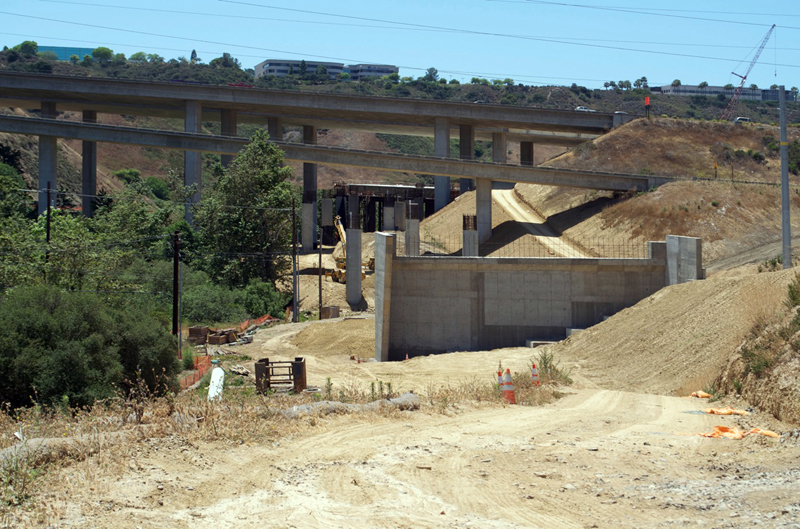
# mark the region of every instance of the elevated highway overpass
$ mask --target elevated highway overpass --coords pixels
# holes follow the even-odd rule
[[[337,94],[268,90],[248,87],[202,85],[179,82],[161,82],[0,72],[0,106],[37,110],[53,127],[31,121],[26,124],[3,118],[5,131],[39,135],[39,188],[56,187],[56,138],[67,137],[83,140],[83,194],[94,195],[97,142],[111,141],[180,149],[185,150],[185,183],[198,186],[193,201],[200,201],[201,151],[222,152],[225,165],[244,143],[237,135],[238,123],[266,124],[272,139],[281,142],[285,126],[302,126],[304,146],[281,143],[289,159],[303,161],[304,190],[303,199],[303,248],[310,249],[313,245],[318,163],[378,168],[382,170],[435,174],[435,209],[445,206],[450,196],[449,177],[461,178],[462,190],[470,189],[477,181],[480,236],[483,241],[490,235],[491,219],[491,180],[522,181],[607,189],[638,182],[644,179],[625,175],[571,175],[533,168],[533,144],[575,145],[630,120],[633,116],[429,100],[400,99]],[[384,153],[368,153],[316,147],[318,128],[429,136],[434,138],[435,158],[413,157]],[[98,128],[97,115],[104,113],[184,119],[184,133]],[[494,164],[480,164],[473,161],[475,139],[492,140]],[[520,166],[506,164],[508,141],[520,142]],[[222,137],[202,134],[202,121],[220,120]],[[82,112],[82,125],[54,119],[63,111]],[[450,137],[455,133],[461,142],[457,160],[450,157]],[[46,202],[40,195],[39,212],[46,210]],[[91,203],[86,199],[83,210],[91,214]],[[187,218],[191,221],[191,208],[187,206]]]

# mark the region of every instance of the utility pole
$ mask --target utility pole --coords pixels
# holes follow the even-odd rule
[[[781,164],[782,230],[782,249],[783,269],[791,268],[791,235],[790,212],[790,201],[788,171],[788,148],[786,116],[785,85],[780,85],[779,90],[780,118],[780,150]]]
[[[296,214],[296,208],[294,199],[293,198],[292,211],[292,266],[293,288],[293,315],[292,320],[295,324],[298,320],[298,301],[297,252],[297,237]]]

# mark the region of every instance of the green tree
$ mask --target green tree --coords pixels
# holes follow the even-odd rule
[[[114,56],[114,51],[106,47],[99,47],[92,50],[92,55],[94,59],[102,63],[109,63]]]
[[[671,86],[676,89],[681,86],[682,82],[678,79],[676,79],[672,81]]]
[[[88,54],[84,56],[81,64],[86,67],[90,66],[92,65],[94,61],[92,57],[92,56]]]
[[[240,70],[241,66],[238,60],[229,53],[225,52],[222,57],[216,58],[210,61],[209,66],[216,68],[230,68]]]
[[[71,55],[69,59],[72,64],[76,64],[80,61],[80,57],[78,55],[74,54],[72,55]]]
[[[608,90],[610,87],[611,82],[605,81],[603,85],[606,90]]]
[[[142,63],[147,61],[147,54],[144,54],[146,53],[141,51],[133,54],[129,57],[129,61],[132,62]]]
[[[165,58],[155,53],[151,53],[153,54],[147,54],[146,57],[148,62],[156,64],[161,64],[165,62]]]
[[[293,196],[289,178],[292,171],[283,165],[283,152],[269,141],[265,131],[257,131],[229,168],[222,173],[213,189],[206,195],[204,207],[195,215],[195,223],[202,236],[201,243],[205,253],[211,256],[204,267],[213,279],[231,286],[246,286],[251,280],[258,279],[273,283],[285,266],[285,252],[291,236],[291,228],[286,208],[291,207]],[[243,254],[241,259],[233,257]]]
[[[33,56],[38,54],[38,46],[37,42],[33,41],[24,41],[12,49],[23,55]]]
[[[724,86],[725,91],[732,92],[734,89],[735,88],[733,84],[729,83]]]
[[[770,86],[770,90],[777,90],[779,89],[779,85],[775,84],[773,84]]]
[[[352,78],[348,72],[343,72],[339,74],[339,79],[344,81],[349,80]]]
[[[757,84],[754,83],[750,85],[749,88],[752,91],[759,90],[759,88]]]
[[[318,65],[315,72],[317,76],[327,77],[328,75],[328,71],[326,67],[324,65],[320,64],[321,65]]]
[[[704,81],[703,81],[698,84],[698,88],[704,92],[709,85],[708,82]]]
[[[432,82],[436,82],[439,78],[439,74],[437,69],[433,67],[429,67],[426,71],[422,78],[423,81]]]
[[[299,75],[304,77],[307,73],[307,64],[305,60],[301,60],[299,67]]]

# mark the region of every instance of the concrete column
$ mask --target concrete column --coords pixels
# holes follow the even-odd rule
[[[268,117],[268,132],[269,138],[273,141],[283,141],[283,122],[282,118],[278,117]]]
[[[507,163],[507,133],[492,133],[492,158],[494,163]]]
[[[221,109],[221,135],[234,137],[237,136],[238,128],[238,117],[236,109]],[[221,157],[221,164],[227,168],[234,158],[234,155],[229,155],[223,154]]]
[[[524,165],[531,166],[535,164],[533,162],[534,158],[534,146],[533,142],[520,142],[520,165]]]
[[[392,269],[393,260],[396,254],[396,238],[394,234],[382,233],[376,233],[375,240],[375,359],[380,362],[389,360],[389,344],[391,313]]]
[[[53,136],[39,136],[39,155],[38,172],[39,170],[38,183],[39,192],[38,201],[38,215],[47,212],[47,187],[49,182],[51,188],[50,207],[54,206],[56,201],[57,193],[57,138]],[[55,119],[56,115],[56,104],[53,102],[41,102],[41,118]]]
[[[396,202],[394,197],[386,197],[386,198],[383,204],[383,218],[382,231],[396,231],[395,214],[395,206]]]
[[[335,244],[333,216],[333,208],[334,204],[332,199],[328,198],[323,198],[321,201],[321,218],[322,240],[324,245],[330,246]]]
[[[184,185],[189,186],[195,186],[195,191],[189,199],[189,203],[185,207],[185,220],[191,225],[193,222],[194,204],[200,203],[201,196],[202,161],[201,152],[185,151],[184,160]],[[201,132],[202,118],[202,104],[198,101],[187,101],[185,115],[185,132],[197,133]]]
[[[667,235],[666,240],[666,285],[674,285],[696,280],[704,279],[705,275],[705,271],[702,267],[702,239],[690,237]]]
[[[406,252],[406,256],[420,256],[420,222],[422,215],[423,204],[421,199],[416,199],[409,202],[408,211],[408,215],[406,221],[405,242]]]
[[[361,268],[362,260],[362,256],[361,241],[362,237],[359,200],[356,195],[350,195],[348,206],[348,219],[346,234],[347,241],[346,248],[346,299],[352,310],[357,310],[361,304],[362,296]]]
[[[81,207],[84,216],[93,217],[96,191],[97,155],[97,146],[96,142],[86,141],[82,141],[82,194]],[[82,121],[86,123],[97,123],[97,111],[83,111]]]
[[[462,235],[463,239],[462,250],[462,257],[479,257],[479,247],[477,225],[477,217],[472,215],[463,215],[463,226]]]
[[[479,243],[483,243],[490,239],[492,234],[492,180],[481,178],[477,180],[476,203],[477,230]]]
[[[396,229],[399,231],[406,231],[407,206],[407,202],[403,200],[397,200],[395,203],[395,219]]]
[[[302,239],[302,251],[309,252],[314,249],[314,243],[316,239],[317,215],[317,164],[311,163],[303,163],[303,212],[301,229]],[[303,143],[313,145],[317,143],[317,131],[315,126],[303,126]]]
[[[449,123],[446,118],[435,118],[434,127],[434,136],[435,156],[445,158],[450,158],[450,132]],[[438,211],[447,205],[450,200],[450,178],[445,176],[434,176],[435,196],[435,210]]]
[[[471,125],[460,125],[459,130],[459,142],[460,158],[463,160],[474,160],[474,127]],[[460,178],[460,194],[463,194],[468,191],[474,189],[473,179],[468,178]]]

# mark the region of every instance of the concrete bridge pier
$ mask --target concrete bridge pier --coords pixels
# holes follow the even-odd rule
[[[522,141],[520,144],[520,165],[527,166],[534,166],[534,146],[533,142]]]
[[[83,216],[92,217],[94,212],[96,189],[97,159],[97,146],[96,142],[90,141],[82,141],[82,187],[81,207]],[[81,120],[85,123],[97,123],[97,111],[83,111]]]
[[[450,131],[448,119],[436,117],[434,124],[434,152],[436,157],[445,158],[450,158]],[[435,198],[435,211],[438,211],[447,205],[450,200],[450,178],[446,176],[434,176]]]
[[[367,196],[364,201],[364,216],[363,225],[364,223],[363,231],[369,233],[376,232],[377,214],[377,202],[375,198]]]
[[[476,200],[476,218],[478,239],[479,243],[483,243],[490,239],[492,234],[492,181],[488,179],[477,179]]]
[[[201,153],[197,151],[185,151],[184,158],[184,186],[194,186],[195,190],[185,206],[185,219],[191,226],[193,223],[194,205],[198,203],[201,199],[201,192],[202,162]],[[185,132],[196,133],[200,133],[202,124],[202,104],[198,101],[187,101],[185,115]]]
[[[321,198],[321,220],[322,240],[322,244],[330,246],[335,244],[333,216],[333,208],[334,204],[332,199],[328,198]]]
[[[396,231],[395,216],[395,206],[396,202],[394,197],[386,197],[383,206],[382,231]]]
[[[302,216],[301,230],[302,238],[302,251],[307,252],[313,251],[316,238],[317,226],[317,164],[313,163],[303,163],[303,193]],[[315,145],[317,142],[317,130],[315,126],[303,126],[303,144]]]
[[[40,215],[47,211],[48,204],[47,197],[47,188],[49,182],[51,188],[50,207],[54,206],[57,195],[57,137],[53,136],[45,136],[39,135],[39,160],[38,167],[39,171],[38,184],[39,193],[38,200],[38,214]],[[41,118],[55,119],[56,115],[56,102],[41,102]]]
[[[421,199],[415,199],[409,202],[408,211],[408,215],[406,221],[405,239],[406,255],[410,257],[420,255],[420,224],[423,214],[423,203]]]
[[[479,257],[479,238],[477,227],[477,217],[473,215],[463,215],[462,234],[462,257]]]
[[[283,119],[279,117],[269,117],[267,120],[268,129],[268,133],[270,140],[275,141],[283,141]]]
[[[238,128],[238,115],[236,109],[221,109],[221,135],[233,137],[237,136]],[[233,160],[235,156],[233,155],[223,154],[221,157],[221,164],[227,168]]]
[[[362,238],[359,196],[350,194],[348,201],[348,208],[346,238],[346,300],[352,310],[357,310],[361,304],[362,296],[362,283],[361,279],[362,261],[362,247],[361,249]]]
[[[396,230],[401,231],[405,231],[406,227],[407,211],[406,213],[407,206],[407,202],[403,200],[397,200],[394,207],[395,209],[395,222]]]
[[[471,125],[460,125],[459,130],[459,143],[460,159],[465,160],[474,160],[474,146],[475,140],[474,127]],[[469,178],[460,178],[460,195],[474,189],[474,181]]]

